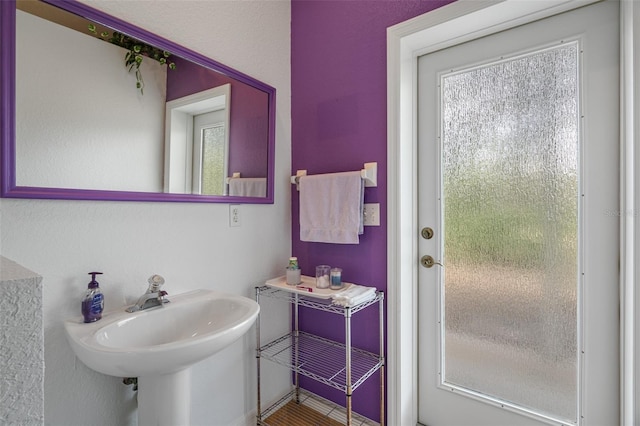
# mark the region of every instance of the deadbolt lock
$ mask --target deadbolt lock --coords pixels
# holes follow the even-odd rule
[[[424,239],[430,239],[434,236],[434,232],[432,228],[428,227],[426,227],[422,229],[421,234]]]
[[[430,268],[436,265],[445,266],[441,263],[436,261],[435,260],[432,256],[428,255],[423,255],[420,261],[423,267]]]

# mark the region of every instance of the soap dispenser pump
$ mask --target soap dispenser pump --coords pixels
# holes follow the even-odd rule
[[[88,285],[88,289],[82,301],[81,309],[85,324],[97,321],[101,319],[104,306],[104,298],[99,286],[99,284],[96,280],[96,275],[103,274],[100,272],[90,272],[92,279]]]

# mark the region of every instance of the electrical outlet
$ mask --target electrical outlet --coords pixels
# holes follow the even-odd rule
[[[380,226],[380,203],[364,203],[364,226]]]
[[[240,206],[238,205],[230,205],[229,208],[229,226],[232,227],[241,227]]]

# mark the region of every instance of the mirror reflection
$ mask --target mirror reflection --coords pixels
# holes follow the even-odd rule
[[[167,63],[153,59],[143,49],[141,62],[131,61],[133,50],[107,41],[119,30],[105,27],[46,3],[31,0],[17,2],[16,21],[16,82],[15,179],[17,187],[26,187],[202,195],[216,197],[267,197],[270,154],[270,94],[261,88],[246,84],[212,68],[168,52]],[[146,45],[142,39],[130,38],[134,44]],[[158,51],[162,53],[167,46],[159,46]]]

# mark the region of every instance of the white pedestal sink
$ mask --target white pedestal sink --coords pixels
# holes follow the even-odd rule
[[[190,425],[190,366],[214,354],[239,338],[251,327],[259,312],[259,305],[249,298],[206,290],[196,290],[171,297],[171,302],[161,307],[130,313],[125,311],[126,305],[118,310],[105,313],[100,321],[87,324],[82,322],[82,318],[65,321],[65,329],[71,346],[77,357],[90,368],[101,373],[118,377],[138,377],[138,425]]]

